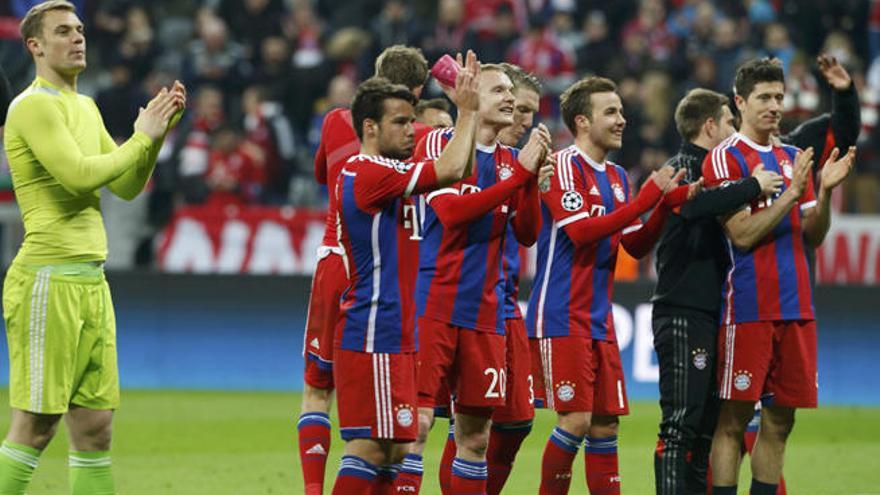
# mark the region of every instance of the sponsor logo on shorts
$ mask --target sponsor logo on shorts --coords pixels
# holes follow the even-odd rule
[[[734,380],[734,386],[737,390],[741,391],[745,391],[751,386],[752,380],[752,373],[744,370],[739,370],[736,374]]]
[[[556,385],[556,394],[557,398],[562,402],[568,402],[572,400],[575,396],[575,385],[571,382],[567,381],[563,381]]]
[[[576,191],[566,191],[563,195],[561,199],[561,204],[563,208],[567,211],[577,211],[581,209],[584,205],[584,201],[582,195]]]
[[[408,427],[412,425],[414,420],[414,415],[412,406],[408,404],[403,404],[395,407],[396,421],[403,427]]]
[[[692,351],[692,362],[695,368],[699,370],[703,370],[707,368],[708,362],[708,354],[705,349],[697,348]]]

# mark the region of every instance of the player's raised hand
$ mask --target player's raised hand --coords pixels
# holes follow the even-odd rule
[[[702,190],[704,186],[704,178],[700,177],[697,181],[693,182],[688,185],[688,191],[687,200],[690,201],[699,194]]]
[[[794,166],[790,185],[787,191],[791,191],[798,199],[806,189],[809,177],[812,167],[812,162],[814,151],[811,146],[805,150],[797,153]]]
[[[479,87],[480,65],[474,52],[469,49],[464,66],[456,76],[455,88],[448,88],[447,94],[460,111],[468,111],[477,112],[479,109]]]
[[[782,176],[772,171],[765,170],[763,163],[756,166],[752,171],[751,176],[757,180],[761,189],[761,195],[767,197],[772,196],[780,192],[784,182]]]
[[[665,192],[669,186],[672,179],[675,174],[675,170],[670,166],[667,165],[651,173],[648,180],[653,181],[658,188],[662,191]]]
[[[665,190],[667,192],[677,187],[681,181],[685,176],[687,172],[685,168],[681,168],[676,170]]]
[[[548,154],[545,158],[543,165],[540,168],[538,172],[538,183],[541,190],[545,191],[549,189],[549,180],[555,175],[556,161],[555,157],[551,154]]]
[[[177,110],[169,122],[167,131],[174,128],[180,120],[186,107],[187,99],[187,92],[186,88],[179,80],[175,80],[174,84],[172,85],[171,92],[174,95],[175,103]]]
[[[839,148],[834,148],[822,169],[820,176],[821,186],[825,190],[829,191],[840,184],[849,174],[854,166],[856,155],[856,146],[851,146],[843,157],[839,158]]]
[[[171,92],[166,88],[162,88],[156,96],[148,104],[146,108],[140,108],[139,115],[134,124],[134,130],[137,132],[142,132],[154,140],[158,139],[164,136],[171,118],[178,110],[178,96]]]
[[[849,73],[838,61],[835,57],[828,54],[822,54],[817,57],[818,67],[823,76],[830,86],[836,90],[840,91],[848,89],[852,83],[852,79]]]
[[[550,141],[549,132],[544,124],[540,124],[536,128],[532,129],[527,142],[519,154],[519,160],[523,167],[533,173],[537,173],[539,167],[543,162],[550,145]]]

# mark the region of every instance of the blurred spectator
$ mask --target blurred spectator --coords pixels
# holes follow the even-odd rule
[[[185,203],[203,203],[207,194],[202,178],[208,170],[211,139],[211,134],[226,121],[223,109],[223,94],[217,87],[209,86],[202,86],[195,94],[190,120],[180,131],[184,143],[180,155],[179,172],[181,192]]]
[[[819,110],[820,96],[818,83],[811,71],[811,61],[803,53],[798,53],[793,58],[789,69],[786,73],[786,96],[784,102],[784,119],[781,126],[784,133],[793,128],[811,117]]]
[[[284,17],[282,24],[284,35],[291,43],[293,56],[292,60],[294,67],[307,69],[317,66],[322,63],[324,58],[320,43],[324,28],[322,23],[315,15],[314,11],[308,2],[298,2],[290,15]]]
[[[741,62],[744,52],[742,41],[736,22],[728,17],[718,21],[714,29],[713,45],[709,52],[716,65],[717,83],[719,90],[725,93],[731,93],[736,69]]]
[[[555,11],[552,15],[551,24],[551,29],[555,34],[561,46],[569,53],[574,54],[583,43],[582,33],[577,30],[576,26],[577,24],[573,13],[574,5],[569,5],[564,8],[557,7]]]
[[[122,142],[131,136],[134,122],[138,116],[139,108],[146,105],[150,98],[139,83],[142,79],[133,79],[132,71],[130,67],[121,63],[109,67],[111,79],[111,86],[103,89],[98,92],[95,99],[102,116],[106,128],[115,141]]]
[[[584,43],[577,49],[576,56],[578,73],[588,73],[606,75],[610,64],[611,60],[617,56],[619,49],[611,38],[609,28],[605,14],[601,11],[596,10],[589,13],[583,24],[583,37]]]
[[[746,0],[745,3],[747,10],[748,18],[751,23],[756,26],[762,26],[776,21],[776,12],[774,8],[768,0]]]
[[[270,101],[283,102],[290,88],[292,69],[289,46],[285,38],[278,36],[264,38],[260,48],[262,62],[256,66],[251,79],[251,83],[263,87],[266,100]]]
[[[134,6],[128,10],[125,16],[126,27],[115,56],[118,61],[125,64],[131,70],[132,78],[137,81],[142,81],[152,69],[161,52],[161,48],[156,39],[153,27],[153,23],[147,10],[141,6]]]
[[[126,13],[131,6],[135,5],[135,0],[108,0],[99,3],[93,14],[92,23],[87,23],[88,29],[89,45],[98,47],[100,59],[106,61],[112,60],[122,37],[126,29]],[[21,20],[31,5],[27,5],[23,12],[18,12],[16,16]],[[24,5],[26,1],[17,3]],[[78,8],[79,13],[83,11]]]
[[[521,31],[526,28],[528,13],[524,0],[465,0],[464,5],[464,17],[465,29],[474,30],[482,34],[491,34],[493,30],[493,23],[495,14],[501,5],[506,5],[510,11],[514,14],[517,26]]]
[[[438,16],[437,21],[433,29],[422,42],[422,47],[428,60],[432,63],[438,59],[444,54],[449,53],[453,54],[460,51],[465,33],[464,22],[464,5],[463,0],[440,0],[438,4]]]
[[[260,64],[260,48],[264,39],[271,36],[281,35],[281,26],[279,21],[285,14],[284,4],[282,0],[221,0],[217,13],[224,21],[229,28],[234,39],[242,45],[246,57],[255,65]]]
[[[395,44],[412,45],[417,43],[422,37],[422,28],[420,22],[414,18],[413,14],[407,3],[401,0],[386,0],[384,7],[379,15],[372,22],[370,27],[373,37],[373,51],[376,56],[386,48]]]
[[[228,125],[221,125],[212,134],[208,168],[204,178],[209,191],[205,204],[210,207],[222,207],[230,205],[242,206],[259,202],[265,182],[263,163],[264,158],[261,148],[246,140],[238,129]]]
[[[676,46],[676,39],[667,29],[665,19],[665,8],[661,0],[640,0],[638,15],[624,27],[622,37],[624,45],[632,42],[632,38],[637,38],[642,46],[646,49],[653,61],[662,63],[670,59]]]
[[[261,198],[267,203],[280,204],[287,203],[290,180],[296,169],[296,143],[291,125],[278,102],[266,101],[263,89],[257,86],[251,86],[244,91],[242,98],[243,121],[246,140],[260,150],[265,180]]]
[[[767,56],[773,58],[778,58],[782,63],[784,72],[788,74],[796,50],[790,39],[788,30],[783,24],[775,23],[767,26],[765,33],[764,40],[763,49],[759,51],[759,56]]]
[[[573,55],[562,46],[551,30],[547,29],[547,20],[538,17],[530,20],[531,25],[526,35],[513,45],[507,55],[506,61],[519,66],[524,70],[535,75],[543,84],[547,95],[545,99],[553,100],[550,104],[557,105],[556,97],[575,81],[575,71]]]
[[[485,63],[495,63],[502,62],[511,45],[520,37],[513,12],[508,4],[500,4],[496,10],[491,32],[472,29],[468,30],[462,43],[463,47],[474,50],[478,55],[481,61]]]
[[[655,152],[659,155],[661,151],[674,148],[678,141],[678,137],[673,125],[673,110],[674,96],[671,78],[667,73],[657,70],[652,70],[644,75],[641,81],[640,96],[644,119],[639,130],[640,137],[645,144],[653,148]],[[667,156],[658,162],[662,165],[668,157]]]
[[[327,113],[336,108],[348,108],[351,104],[355,94],[356,86],[349,77],[342,75],[338,75],[331,80],[325,97],[315,103],[314,113],[310,127],[309,136],[309,145],[311,153],[315,153],[319,144],[320,137],[324,119]]]
[[[223,20],[214,16],[206,16],[199,28],[199,37],[190,44],[184,71],[185,77],[193,88],[203,84],[211,84],[233,93],[239,91],[248,70],[243,47],[238,43],[230,39],[227,27]]]
[[[445,98],[436,98],[435,99],[419,100],[415,108],[416,121],[435,128],[453,127],[453,120],[450,113],[450,104]]]
[[[693,71],[688,79],[683,86],[685,92],[700,87],[724,93],[729,92],[730,88],[723,88],[718,85],[718,73],[716,63],[713,57],[707,53],[700,53],[693,56],[691,60],[693,67]]]

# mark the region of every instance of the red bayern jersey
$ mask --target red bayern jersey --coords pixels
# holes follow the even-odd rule
[[[339,177],[337,188],[340,240],[350,262],[349,288],[343,294],[340,309],[342,314],[337,324],[335,344],[337,348],[363,352],[390,353],[412,352],[416,350],[413,296],[417,266],[416,226],[419,220],[409,195],[430,191],[437,187],[437,177],[432,160],[415,163],[368,155],[355,155],[348,160]]]
[[[505,280],[503,268],[503,247],[508,221],[516,211],[523,226],[534,228],[538,220],[529,216],[522,192],[530,187],[526,182],[535,177],[518,163],[516,149],[497,143],[492,147],[477,146],[473,173],[464,180],[426,195],[420,203],[423,207],[423,225],[416,296],[417,314],[468,329],[504,334]],[[437,157],[452,137],[452,128],[431,132],[417,147],[414,159],[432,159]],[[535,183],[534,192],[534,218],[538,215],[537,188]]]
[[[597,163],[573,145],[556,153],[557,172],[550,180],[550,189],[542,193],[543,226],[538,241],[537,268],[526,321],[530,339],[564,336],[586,336],[598,340],[614,342],[616,338],[613,325],[612,300],[615,267],[618,250],[622,236],[640,229],[643,224],[637,216],[628,224],[595,242],[579,246],[570,237],[568,229],[583,228],[578,223],[608,215],[626,206],[630,200],[630,188],[625,169],[611,162]]]
[[[721,319],[725,325],[745,322],[781,320],[813,320],[814,312],[805,247],[802,218],[804,211],[817,205],[811,176],[808,185],[797,206],[790,211],[769,234],[748,251],[740,251],[728,238],[727,245],[731,263],[724,286]],[[741,134],[734,134],[709,153],[703,163],[702,171],[707,187],[717,187],[750,176],[756,165],[763,164],[766,170],[777,172],[784,178],[784,190],[790,186],[797,148],[790,146],[760,145]],[[769,207],[778,195],[770,198],[761,196],[747,206],[753,215]]]
[[[327,113],[322,125],[320,142],[315,156],[314,167],[315,178],[319,183],[327,185],[328,195],[328,208],[325,223],[325,230],[322,242],[324,246],[334,247],[338,246],[336,223],[337,205],[335,196],[336,182],[342,168],[351,157],[359,153],[361,144],[353,127],[350,109],[342,108],[337,108]],[[432,130],[432,128],[420,123],[414,123],[415,142]]]

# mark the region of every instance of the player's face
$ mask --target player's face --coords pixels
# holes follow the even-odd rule
[[[402,160],[409,158],[412,154],[414,145],[414,133],[413,122],[415,121],[414,108],[408,101],[394,98],[384,100],[384,113],[378,127],[378,142],[380,155],[391,158]]]
[[[424,124],[434,128],[444,128],[453,126],[453,121],[451,115],[447,112],[440,109],[432,108],[427,108],[422,113],[418,120]]]
[[[501,71],[490,70],[481,72],[479,85],[480,101],[480,117],[483,124],[501,127],[512,125],[515,103],[515,98],[512,91],[513,85],[508,76]]]
[[[592,117],[589,130],[590,141],[595,145],[607,151],[620,149],[622,145],[622,138],[626,123],[623,113],[622,101],[617,93],[613,92],[594,93],[590,96],[592,105]]]
[[[762,82],[756,84],[754,90],[749,94],[748,98],[736,97],[736,102],[742,116],[742,123],[744,130],[748,128],[760,134],[769,135],[778,128],[782,116],[784,97],[784,84],[780,82]]]
[[[52,10],[44,13],[42,35],[30,40],[34,45],[36,55],[50,68],[56,72],[63,74],[77,74],[86,68],[86,47],[83,24],[74,12],[62,10]]]
[[[715,124],[715,132],[712,138],[712,147],[716,146],[733,134],[736,130],[735,125],[735,119],[730,109],[727,105],[722,106],[721,117]]]
[[[515,102],[513,118],[513,124],[503,129],[499,134],[499,141],[508,146],[516,146],[521,140],[525,134],[534,125],[534,117],[539,108],[540,95],[531,89],[524,88],[520,88],[514,91],[515,97]]]

